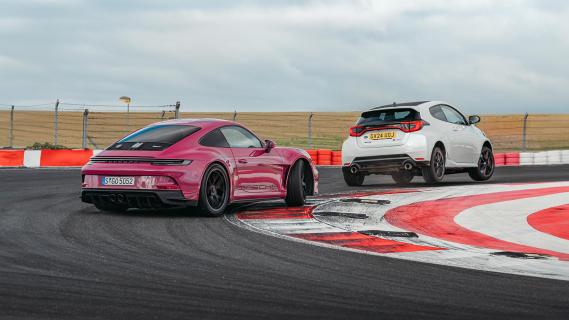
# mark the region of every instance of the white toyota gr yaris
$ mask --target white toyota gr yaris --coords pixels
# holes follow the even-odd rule
[[[350,137],[343,143],[342,150],[343,174],[345,182],[351,186],[361,186],[366,175],[377,174],[391,175],[398,184],[410,183],[414,176],[422,176],[427,183],[439,183],[443,181],[445,174],[467,172],[476,182],[490,179],[494,172],[495,165],[491,143],[482,131],[474,125],[480,121],[480,117],[474,115],[467,118],[460,112],[449,104],[441,101],[419,101],[421,102],[398,103],[373,108],[362,113],[356,125],[349,129]]]

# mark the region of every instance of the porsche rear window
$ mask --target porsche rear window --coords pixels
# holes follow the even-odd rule
[[[198,131],[200,128],[195,126],[181,125],[158,125],[144,128],[137,131],[120,140],[107,149],[112,150],[162,150],[172,145]]]
[[[362,126],[371,125],[378,125],[390,123],[395,123],[404,121],[420,120],[419,112],[413,109],[407,108],[401,108],[399,109],[375,110],[362,113],[362,114],[357,123],[357,124]]]

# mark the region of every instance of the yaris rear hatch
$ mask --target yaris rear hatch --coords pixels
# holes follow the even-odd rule
[[[350,128],[350,136],[356,137],[358,146],[364,148],[384,147],[397,146],[405,144],[410,133],[421,130],[426,123],[421,119],[418,111],[411,108],[390,108],[386,109],[371,110],[363,113],[358,121],[356,126]]]

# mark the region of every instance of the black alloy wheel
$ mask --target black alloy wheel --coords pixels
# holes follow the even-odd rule
[[[437,145],[433,150],[431,157],[430,165],[422,168],[423,177],[426,183],[432,184],[435,183],[441,183],[444,178],[446,167],[446,161],[445,154],[442,148]]]
[[[200,207],[205,214],[211,216],[218,216],[223,214],[229,202],[229,180],[225,170],[220,164],[213,164],[207,169],[203,179],[200,190]]]
[[[492,177],[495,169],[495,163],[493,153],[489,147],[485,146],[482,149],[479,159],[477,168],[472,168],[468,171],[469,175],[473,180],[478,181],[486,181]]]
[[[363,183],[365,179],[365,175],[357,173],[355,174],[351,173],[349,167],[342,167],[342,172],[345,183],[349,186],[362,186]]]
[[[307,179],[309,178],[306,173],[304,161],[300,160],[295,163],[292,168],[290,172],[287,184],[287,193],[285,199],[287,205],[292,206],[301,206],[305,204],[306,196],[310,193],[309,190],[312,179]]]
[[[409,170],[404,170],[406,171],[400,171],[392,173],[392,177],[394,181],[398,184],[403,185],[408,184],[412,181],[414,177],[414,173],[413,172]]]

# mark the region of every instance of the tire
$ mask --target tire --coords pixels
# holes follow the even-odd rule
[[[391,175],[393,179],[397,184],[404,185],[408,184],[413,180],[414,176],[413,172],[409,171],[400,171],[395,173],[394,173]]]
[[[230,189],[229,179],[224,167],[219,164],[213,164],[207,168],[202,180],[200,190],[199,205],[201,210],[204,215],[214,217],[223,215],[224,212],[228,205]]]
[[[485,181],[491,178],[493,175],[495,167],[495,163],[493,154],[492,150],[488,147],[484,146],[481,151],[480,157],[478,163],[478,167],[469,169],[468,173],[471,178],[476,181]]]
[[[98,210],[106,212],[112,212],[116,213],[125,212],[128,208],[128,207],[120,205],[115,204],[110,202],[97,202],[99,203],[94,203],[94,205]]]
[[[349,170],[349,168],[342,168],[343,177],[345,182],[348,186],[361,186],[365,180],[365,176],[360,174],[352,174]]]
[[[293,166],[289,175],[287,186],[287,193],[285,198],[285,202],[290,206],[302,206],[305,204],[306,196],[308,192],[308,188],[307,181],[309,180],[305,175],[304,165],[305,165],[303,161],[297,161]]]
[[[441,147],[436,146],[433,150],[431,157],[429,166],[422,168],[422,174],[424,179],[426,183],[430,184],[434,184],[443,182],[446,167],[445,166],[446,162],[445,153]]]

